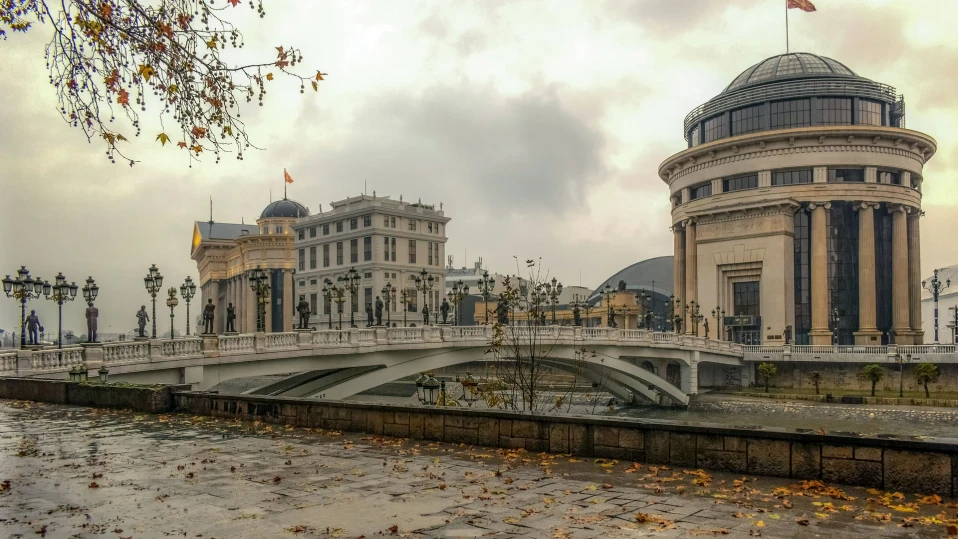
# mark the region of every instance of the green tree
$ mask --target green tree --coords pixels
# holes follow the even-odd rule
[[[933,364],[922,362],[916,366],[915,372],[918,382],[923,385],[926,394],[926,398],[930,398],[930,392],[929,394],[928,384],[936,382],[938,380],[939,374],[937,366]]]
[[[80,129],[89,141],[104,140],[108,158],[115,163],[117,155],[132,166],[136,162],[124,155],[119,145],[142,133],[141,114],[151,109],[160,122],[159,132],[148,134],[164,147],[169,141],[196,160],[202,151],[215,154],[218,163],[222,152],[234,151],[241,160],[244,150],[251,146],[238,106],[242,102],[263,104],[269,82],[281,75],[300,83],[301,94],[309,81],[315,91],[325,72],[304,76],[291,71],[304,61],[299,49],[280,45],[269,51],[277,56],[250,62],[235,62],[236,54],[225,51],[244,47],[243,35],[227,20],[242,0],[59,0],[0,0],[0,44],[10,35],[32,31],[35,24],[47,26],[53,35],[44,52],[50,80],[59,102],[59,112],[68,125]],[[262,0],[250,0],[249,5],[261,17],[266,16]],[[117,125],[117,118],[126,117],[127,131]]]
[[[876,385],[884,378],[885,374],[883,367],[877,364],[871,364],[865,366],[859,374],[859,379],[863,381],[871,382],[871,396],[875,396]]]
[[[820,371],[812,371],[809,375],[809,380],[814,386],[816,395],[820,394],[819,393],[820,385],[822,378]]]
[[[758,372],[764,380],[765,392],[768,393],[769,391],[769,386],[771,379],[777,375],[777,370],[776,366],[772,363],[768,362],[762,362],[758,367]]]

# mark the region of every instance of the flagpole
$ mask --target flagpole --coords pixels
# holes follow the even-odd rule
[[[788,24],[788,4],[787,0],[786,0],[785,4],[785,8],[786,36],[786,53],[790,52],[789,51],[789,47]]]
[[[285,168],[284,170],[284,199],[288,198],[287,197],[287,183],[288,183],[285,179],[286,173],[287,175]]]

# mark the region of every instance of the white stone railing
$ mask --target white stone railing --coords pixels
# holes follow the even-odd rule
[[[661,332],[657,333],[653,333],[652,338],[652,343],[674,343],[678,334],[674,333],[666,332]]]
[[[0,375],[6,375],[15,374],[17,371],[17,353],[14,349],[9,351],[0,352]]]
[[[409,327],[405,327],[403,328],[391,328],[387,329],[387,341],[400,343],[407,342],[424,342],[424,328],[420,327],[413,328]]]
[[[321,330],[317,331],[311,332],[311,342],[313,346],[327,347],[347,345],[349,344],[349,330]]]
[[[357,343],[366,345],[371,344],[376,344],[376,337],[374,329],[357,329]],[[408,329],[417,329],[417,328],[410,328]],[[424,328],[418,328],[419,330]]]
[[[128,342],[117,342],[105,343],[103,346],[103,362],[109,365],[120,364],[142,363],[150,361],[150,344],[146,341],[130,341]]]
[[[492,337],[492,326],[454,326],[450,327],[443,327],[441,333],[443,341],[484,341],[488,342]]]
[[[913,361],[923,361],[935,363],[958,363],[958,348],[953,344],[925,345],[840,345],[836,346],[824,345],[749,345],[743,347],[744,359],[751,361],[798,361],[895,363],[896,355],[901,358],[911,355]]]
[[[53,348],[34,351],[32,357],[32,369],[35,371],[46,371],[69,370],[75,365],[83,363],[83,356],[82,349],[78,347],[58,349]]]
[[[282,333],[269,333],[265,334],[265,350],[273,350],[294,349],[298,348],[298,334],[294,332],[286,332]]]
[[[240,335],[229,335],[219,336],[218,341],[218,350],[221,355],[226,355],[248,353],[255,353],[255,336],[252,334],[242,334]]]
[[[166,340],[162,341],[161,357],[165,359],[178,358],[202,357],[203,353],[202,344],[202,338],[186,338]]]

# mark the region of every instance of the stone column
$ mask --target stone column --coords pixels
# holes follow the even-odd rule
[[[681,224],[676,223],[673,227],[674,247],[673,274],[673,282],[675,306],[673,304],[673,312],[669,315],[674,315],[676,311],[675,305],[681,305],[685,297],[685,233]]]
[[[895,344],[912,344],[913,340],[910,330],[910,323],[909,310],[910,306],[909,295],[909,265],[907,233],[907,215],[908,209],[904,206],[900,206],[892,210],[892,261],[893,331],[895,335]]]
[[[920,246],[919,221],[921,215],[920,210],[914,209],[907,219],[908,229],[908,253],[909,317],[910,327],[913,334],[913,344],[923,344],[923,335],[921,311],[921,291]]]
[[[809,334],[811,345],[829,345],[832,341],[832,333],[829,328],[829,299],[827,277],[828,266],[827,253],[827,219],[826,210],[830,208],[830,203],[823,204],[810,204],[811,214],[811,308],[812,319]]]
[[[697,267],[696,226],[693,220],[689,219],[686,223],[685,230],[686,234],[685,257],[686,264],[685,275],[685,304],[682,308],[690,304],[694,301],[697,302]],[[685,333],[691,334],[693,330],[693,325],[690,318],[684,322],[684,326]]]
[[[874,224],[874,210],[876,205],[869,203],[864,203],[857,207],[859,214],[859,329],[855,334],[855,343],[861,345],[880,344],[880,333],[877,329],[876,268]]]

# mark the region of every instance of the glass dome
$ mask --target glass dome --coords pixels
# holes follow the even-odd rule
[[[729,86],[725,88],[724,92],[729,92],[750,85],[781,79],[801,77],[828,77],[832,76],[849,77],[858,77],[853,71],[843,64],[833,59],[808,53],[789,53],[768,58],[748,68],[735,78]]]
[[[261,214],[260,219],[273,218],[294,218],[305,217],[309,215],[308,209],[301,204],[288,198],[284,198],[273,202],[266,207]]]

